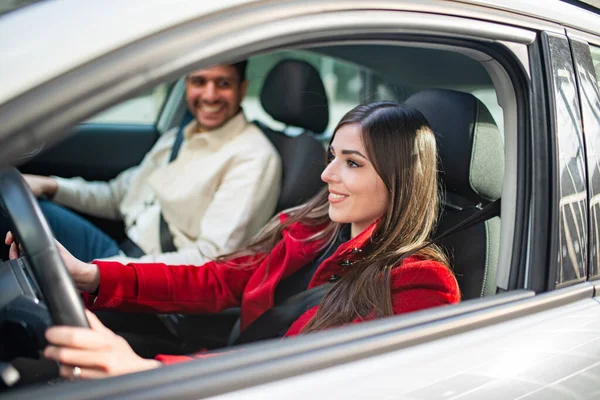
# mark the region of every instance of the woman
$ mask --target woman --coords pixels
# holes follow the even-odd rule
[[[402,260],[402,256],[420,248],[427,242],[436,222],[438,205],[437,158],[435,138],[424,117],[412,107],[390,102],[379,102],[359,106],[347,113],[336,128],[329,147],[329,164],[321,175],[328,187],[307,204],[286,211],[272,220],[250,246],[238,252],[202,266],[166,266],[162,264],[131,264],[126,266],[113,262],[82,263],[59,246],[66,265],[79,289],[86,293],[86,303],[91,309],[163,313],[213,313],[240,305],[242,331],[268,309],[299,292],[330,282],[336,282],[318,305],[308,310],[292,323],[284,336],[290,336],[380,317],[404,313],[459,301],[460,297],[458,286],[443,254],[436,246],[429,246]],[[49,345],[43,354],[61,363],[61,376],[93,378],[144,370],[188,358],[180,356],[158,356],[156,360],[144,360],[132,351],[127,342],[103,326],[93,314],[88,312],[91,328],[53,327],[46,332]],[[11,247],[11,257],[17,257],[14,243]],[[9,235],[7,244],[13,243]]]

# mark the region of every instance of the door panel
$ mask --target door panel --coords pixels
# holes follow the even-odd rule
[[[600,305],[596,299],[588,298],[548,310],[422,344],[345,364],[211,397],[216,400],[280,398],[291,399],[306,399],[318,393],[320,398],[369,398],[418,400],[425,399],[512,399],[597,398],[600,394],[597,383],[600,378]],[[537,302],[535,298],[523,302]],[[366,350],[368,343],[361,343]],[[196,398],[203,398],[198,391]]]

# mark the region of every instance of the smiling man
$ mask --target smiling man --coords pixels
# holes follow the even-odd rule
[[[79,259],[88,260],[126,255],[139,261],[199,265],[222,254],[235,250],[261,228],[274,212],[279,194],[281,175],[281,162],[275,148],[257,127],[247,121],[240,105],[248,85],[245,77],[246,61],[230,65],[220,65],[190,73],[186,78],[186,103],[194,119],[182,129],[183,139],[179,147],[176,143],[178,128],[165,132],[140,164],[123,172],[110,182],[88,182],[80,178],[68,179],[27,175],[25,178],[36,196],[47,195],[54,201],[39,202],[58,240]],[[94,225],[62,206],[93,216],[124,221],[127,238],[123,243],[117,243]]]

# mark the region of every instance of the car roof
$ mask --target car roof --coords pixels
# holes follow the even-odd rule
[[[187,0],[129,0],[125,3],[120,0],[87,0],[84,5],[78,0],[47,0],[4,15],[0,19],[0,37],[11,39],[0,41],[0,75],[3,81],[0,87],[0,105],[37,86],[96,58],[165,29],[224,10],[261,1],[257,0],[231,0],[209,1]],[[598,15],[558,0],[501,0],[459,0],[454,3],[465,3],[490,7],[557,22],[567,20],[583,29],[598,29]],[[397,9],[415,1],[396,1]],[[367,7],[375,7],[376,0]]]

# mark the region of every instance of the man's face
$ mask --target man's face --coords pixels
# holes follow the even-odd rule
[[[247,81],[241,82],[236,69],[230,65],[220,65],[207,69],[199,70],[189,74],[186,79],[186,100],[189,109],[199,123],[199,128],[201,132],[218,128],[224,124],[236,114],[239,110],[241,102],[246,92],[247,85]]]

